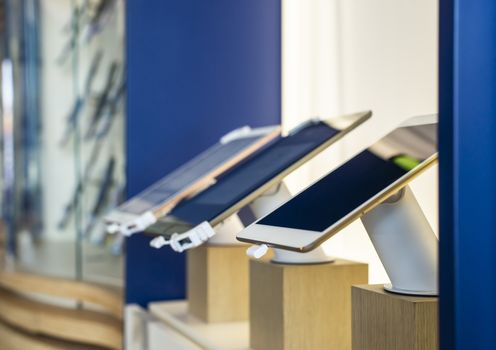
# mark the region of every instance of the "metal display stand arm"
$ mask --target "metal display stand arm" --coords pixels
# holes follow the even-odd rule
[[[437,295],[438,291],[437,281],[438,269],[438,240],[410,188],[407,186],[389,199],[363,216],[362,221],[391,281],[390,285],[385,286],[385,290],[401,294],[414,295]]]

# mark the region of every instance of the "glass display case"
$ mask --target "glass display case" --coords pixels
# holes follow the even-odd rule
[[[122,200],[125,184],[125,115],[124,2],[120,0],[21,0],[7,0],[3,4],[8,21],[3,21],[2,64],[1,163],[2,211],[8,267],[21,271],[121,287],[123,271],[122,241],[117,237],[107,235],[102,220],[104,214]]]

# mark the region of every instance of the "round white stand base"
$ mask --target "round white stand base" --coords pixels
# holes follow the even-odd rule
[[[386,284],[385,283],[384,288],[387,292],[389,292],[397,294],[413,296],[428,296],[433,297],[438,296],[438,295],[437,291],[420,291],[406,290],[398,288],[396,288],[391,284]]]
[[[302,253],[290,251],[279,249],[274,249],[274,256],[271,261],[274,263],[283,264],[311,264],[328,263],[333,262],[336,258],[327,256],[322,247],[320,247],[312,251],[306,253]]]
[[[236,234],[241,231],[244,227],[238,215],[234,214],[228,218],[214,227],[216,234],[208,240],[208,244],[217,245],[244,245],[236,239]]]

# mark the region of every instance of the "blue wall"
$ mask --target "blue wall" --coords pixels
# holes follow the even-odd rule
[[[213,1],[171,0],[128,0],[127,5],[127,80],[128,84],[127,127],[127,195],[132,196],[214,143],[221,136],[230,130],[243,125],[259,126],[280,123],[281,39],[280,0],[217,0]],[[148,247],[149,238],[142,235],[135,235],[127,241],[126,302],[144,305],[155,300],[183,298],[185,294],[185,276],[184,255],[174,253],[169,249],[154,251]]]
[[[496,349],[496,275],[495,271],[496,263],[496,2],[492,0],[440,0],[440,77],[439,81],[440,137],[440,295],[441,349],[451,350],[468,349]]]

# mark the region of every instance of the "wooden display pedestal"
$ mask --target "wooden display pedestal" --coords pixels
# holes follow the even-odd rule
[[[293,349],[297,350],[334,349],[346,350],[351,348],[351,285],[356,284],[362,284],[368,280],[368,264],[360,263],[338,259],[331,263],[296,265],[271,263],[267,261],[250,260],[250,347],[257,350],[279,350]]]
[[[352,287],[352,300],[353,350],[431,350],[438,349],[438,297],[421,297],[400,295],[386,292],[382,285],[364,285]]]
[[[190,313],[205,322],[223,322],[244,321],[248,320],[248,259],[245,245],[211,245],[207,244],[187,251],[187,296]]]

